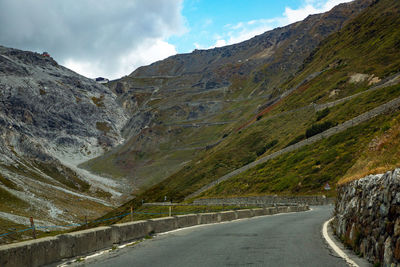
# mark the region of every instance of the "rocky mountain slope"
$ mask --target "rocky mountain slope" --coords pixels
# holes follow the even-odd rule
[[[180,169],[198,155],[218,144],[249,118],[256,115],[258,111],[275,103],[280,96],[289,93],[280,85],[302,68],[303,62],[323,39],[342,28],[348,20],[352,19],[373,1],[356,1],[351,3],[339,5],[327,13],[310,16],[303,21],[270,31],[238,44],[207,50],[197,50],[188,54],[180,54],[138,69],[128,76],[109,83],[110,87],[118,96],[118,101],[132,116],[122,132],[127,141],[124,145],[99,158],[87,162],[83,166],[97,173],[117,177],[130,177],[138,188],[155,184]]]
[[[51,224],[81,220],[86,216],[95,217],[119,203],[122,195],[122,187],[118,182],[93,175],[76,167],[78,163],[103,153],[123,141],[120,131],[127,119],[125,112],[117,103],[115,94],[107,88],[79,75],[60,65],[50,57],[36,53],[17,50],[0,46],[0,227],[8,223],[27,224],[29,215]]]

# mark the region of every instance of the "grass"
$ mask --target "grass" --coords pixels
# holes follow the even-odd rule
[[[82,192],[87,192],[90,188],[90,184],[85,181],[78,176],[75,172],[67,167],[52,162],[48,162],[34,161],[35,168],[36,167],[46,174],[64,185],[73,189],[78,190]]]
[[[302,71],[291,80],[284,85],[285,90],[297,84],[311,74],[317,71],[325,71],[305,85],[285,100],[285,104],[278,110],[286,110],[302,106],[307,103],[313,102],[320,103],[326,102],[347,96],[367,89],[369,86],[367,81],[359,83],[352,84],[348,82],[351,75],[357,73],[363,73],[383,78],[400,71],[400,58],[399,54],[400,44],[400,19],[398,15],[400,9],[400,5],[398,1],[386,0],[381,0],[371,7],[366,9],[361,15],[348,24],[340,31],[326,38],[307,60]],[[333,90],[338,90],[339,92],[334,98],[330,97]]]
[[[275,145],[266,151],[262,156],[272,153],[287,146],[294,138],[296,142],[304,138],[307,130],[316,123],[321,124],[325,124],[330,121],[332,125],[343,122],[363,113],[392,99],[400,95],[400,86],[397,85],[366,93],[339,105],[331,108],[329,113],[317,122],[317,118],[321,115],[311,109],[306,109],[293,113],[286,113],[279,116],[263,118],[240,132],[235,133],[225,138],[223,142],[216,147],[194,159],[191,164],[186,165],[181,170],[164,181],[157,186],[151,188],[147,191],[147,195],[153,196],[152,201],[161,201],[162,196],[169,193],[175,200],[182,200],[185,196],[229,172],[234,170],[255,160],[266,146],[272,142],[277,141]],[[309,190],[305,186],[299,188],[299,193],[305,193]]]
[[[359,152],[364,150],[380,131],[382,126],[400,115],[397,111],[395,114],[391,114],[379,117],[326,139],[305,147],[297,151],[285,154],[279,157],[257,166],[239,175],[219,184],[210,190],[204,193],[202,196],[212,197],[272,194],[286,194],[290,195],[303,194],[321,194],[326,193],[323,189],[324,184],[328,182],[334,189],[336,184],[357,161],[360,156]],[[329,194],[335,194],[333,189]]]
[[[162,182],[163,188],[177,200],[182,200],[183,196],[198,187],[218,178],[226,173],[253,161],[257,158],[257,153],[260,154],[264,149],[269,152],[277,150],[281,147],[280,143],[284,143],[285,136],[281,136],[285,126],[290,125],[294,126],[286,132],[289,134],[293,131],[305,130],[307,125],[307,118],[312,118],[313,113],[307,110],[297,114],[284,116],[280,118],[268,119],[263,119],[242,133],[233,133],[227,137],[217,146],[201,154],[192,160],[192,163],[184,167],[170,178]],[[153,192],[148,195],[157,196],[165,195],[163,189],[159,192]],[[267,124],[272,131],[267,132],[264,130]],[[298,121],[304,121],[304,126]],[[300,127],[297,130],[296,125]],[[158,201],[160,199],[153,199]],[[155,188],[149,189],[154,190]]]
[[[96,122],[96,128],[100,131],[101,131],[106,134],[112,129],[107,122]]]
[[[104,95],[101,95],[101,96],[97,98],[98,97],[93,97],[91,98],[93,103],[98,107],[101,108],[105,107],[104,106],[103,99],[104,101]]]
[[[399,85],[385,88],[370,92],[364,92],[372,86],[368,80],[355,83],[350,82],[350,77],[357,73],[384,78],[400,71],[400,2],[391,0],[381,0],[365,10],[356,18],[347,24],[338,32],[325,39],[310,56],[296,75],[291,75],[293,70],[288,70],[283,74],[267,65],[258,68],[249,77],[233,76],[232,84],[227,90],[230,99],[252,99],[228,103],[213,119],[234,119],[235,123],[214,130],[215,136],[224,137],[218,145],[206,151],[201,151],[189,157],[190,162],[163,181],[138,194],[136,199],[121,207],[119,211],[126,210],[130,204],[140,205],[137,199],[143,199],[147,202],[161,201],[166,194],[175,201],[181,201],[186,196],[205,185],[242,166],[305,138],[308,130],[314,125],[338,124],[355,117],[400,95]],[[322,190],[323,185],[328,181],[334,189],[337,183],[347,172],[350,177],[362,169],[351,171],[359,160],[360,166],[373,157],[366,152],[369,143],[380,135],[382,130],[389,131],[394,128],[390,122],[397,114],[386,114],[376,118],[297,151],[285,154],[221,184],[205,193],[205,196],[232,196],[258,194],[318,194],[327,193]],[[301,83],[307,77],[314,72],[321,72],[318,76],[303,84],[291,94],[271,107],[261,108],[268,100],[253,98],[252,92],[268,94],[272,97]],[[212,136],[211,130],[202,131],[183,130],[170,136],[170,140],[159,146],[168,149],[183,143],[189,144],[192,136]],[[328,103],[360,92],[364,93],[348,101],[323,111],[315,112],[312,104]],[[159,116],[163,122],[174,113],[170,111]],[[285,49],[277,52],[276,58],[281,57]],[[126,152],[125,157],[132,157],[133,153]],[[382,167],[382,163],[375,163],[376,167]],[[136,144],[134,139],[129,145]],[[242,125],[246,126],[236,131]],[[335,194],[333,189],[329,194]],[[127,145],[124,149],[129,150]]]
[[[26,228],[26,226],[19,224],[17,224],[11,221],[1,218],[0,219],[0,234],[3,234],[17,231],[17,230]],[[0,244],[8,242],[13,242],[11,241],[19,240],[22,238],[22,234],[16,233],[14,233],[7,236],[0,238]]]
[[[353,166],[348,170],[344,176],[340,179],[339,184],[350,182],[361,178],[371,174],[378,174],[400,167],[400,116],[397,116],[383,125],[380,130],[379,135],[374,138],[368,145],[368,148],[364,150]]]
[[[13,182],[10,180],[6,178],[0,173],[0,183],[1,183],[5,186],[11,189],[18,190],[18,186]]]
[[[29,208],[30,205],[25,201],[17,197],[10,193],[6,190],[0,187],[0,210],[4,212],[8,212],[10,213],[15,211],[13,210],[25,209]]]

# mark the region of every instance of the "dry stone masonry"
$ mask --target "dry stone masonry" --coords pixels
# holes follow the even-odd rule
[[[377,264],[380,263],[384,266],[400,266],[400,168],[383,174],[375,175],[371,175],[356,181],[347,184],[338,188],[338,196],[335,208],[335,219],[333,225],[336,233],[345,243],[353,248],[360,255]]]

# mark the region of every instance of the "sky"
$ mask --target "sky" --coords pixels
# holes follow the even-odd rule
[[[113,79],[128,75],[137,68],[178,53],[188,53],[196,49],[207,49],[241,42],[269,30],[302,20],[309,15],[327,11],[336,5],[351,0],[177,0],[10,0],[0,0],[0,45],[26,50],[40,52],[47,51],[59,63],[89,78],[102,77]]]

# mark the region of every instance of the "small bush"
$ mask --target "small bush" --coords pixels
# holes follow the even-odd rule
[[[317,119],[315,120],[319,121],[325,117],[330,113],[330,109],[328,108],[326,108],[322,110],[317,112],[316,115],[317,115]]]
[[[268,150],[275,146],[278,142],[278,140],[274,140],[268,143],[264,146],[260,148],[256,151],[257,156],[261,156],[263,154]]]
[[[96,122],[96,128],[100,131],[105,132],[103,133],[108,133],[111,129],[111,128],[107,122]]]
[[[310,128],[307,129],[305,134],[306,138],[308,138],[320,133],[336,125],[334,123],[330,121],[325,121],[327,122],[313,124]]]
[[[295,144],[305,139],[306,138],[305,134],[302,134],[296,137],[292,140],[290,141],[286,147],[290,146],[291,145]]]
[[[93,103],[98,107],[100,107],[98,108],[104,107],[103,99],[104,101],[104,95],[102,95],[98,98],[94,97],[91,98]]]

